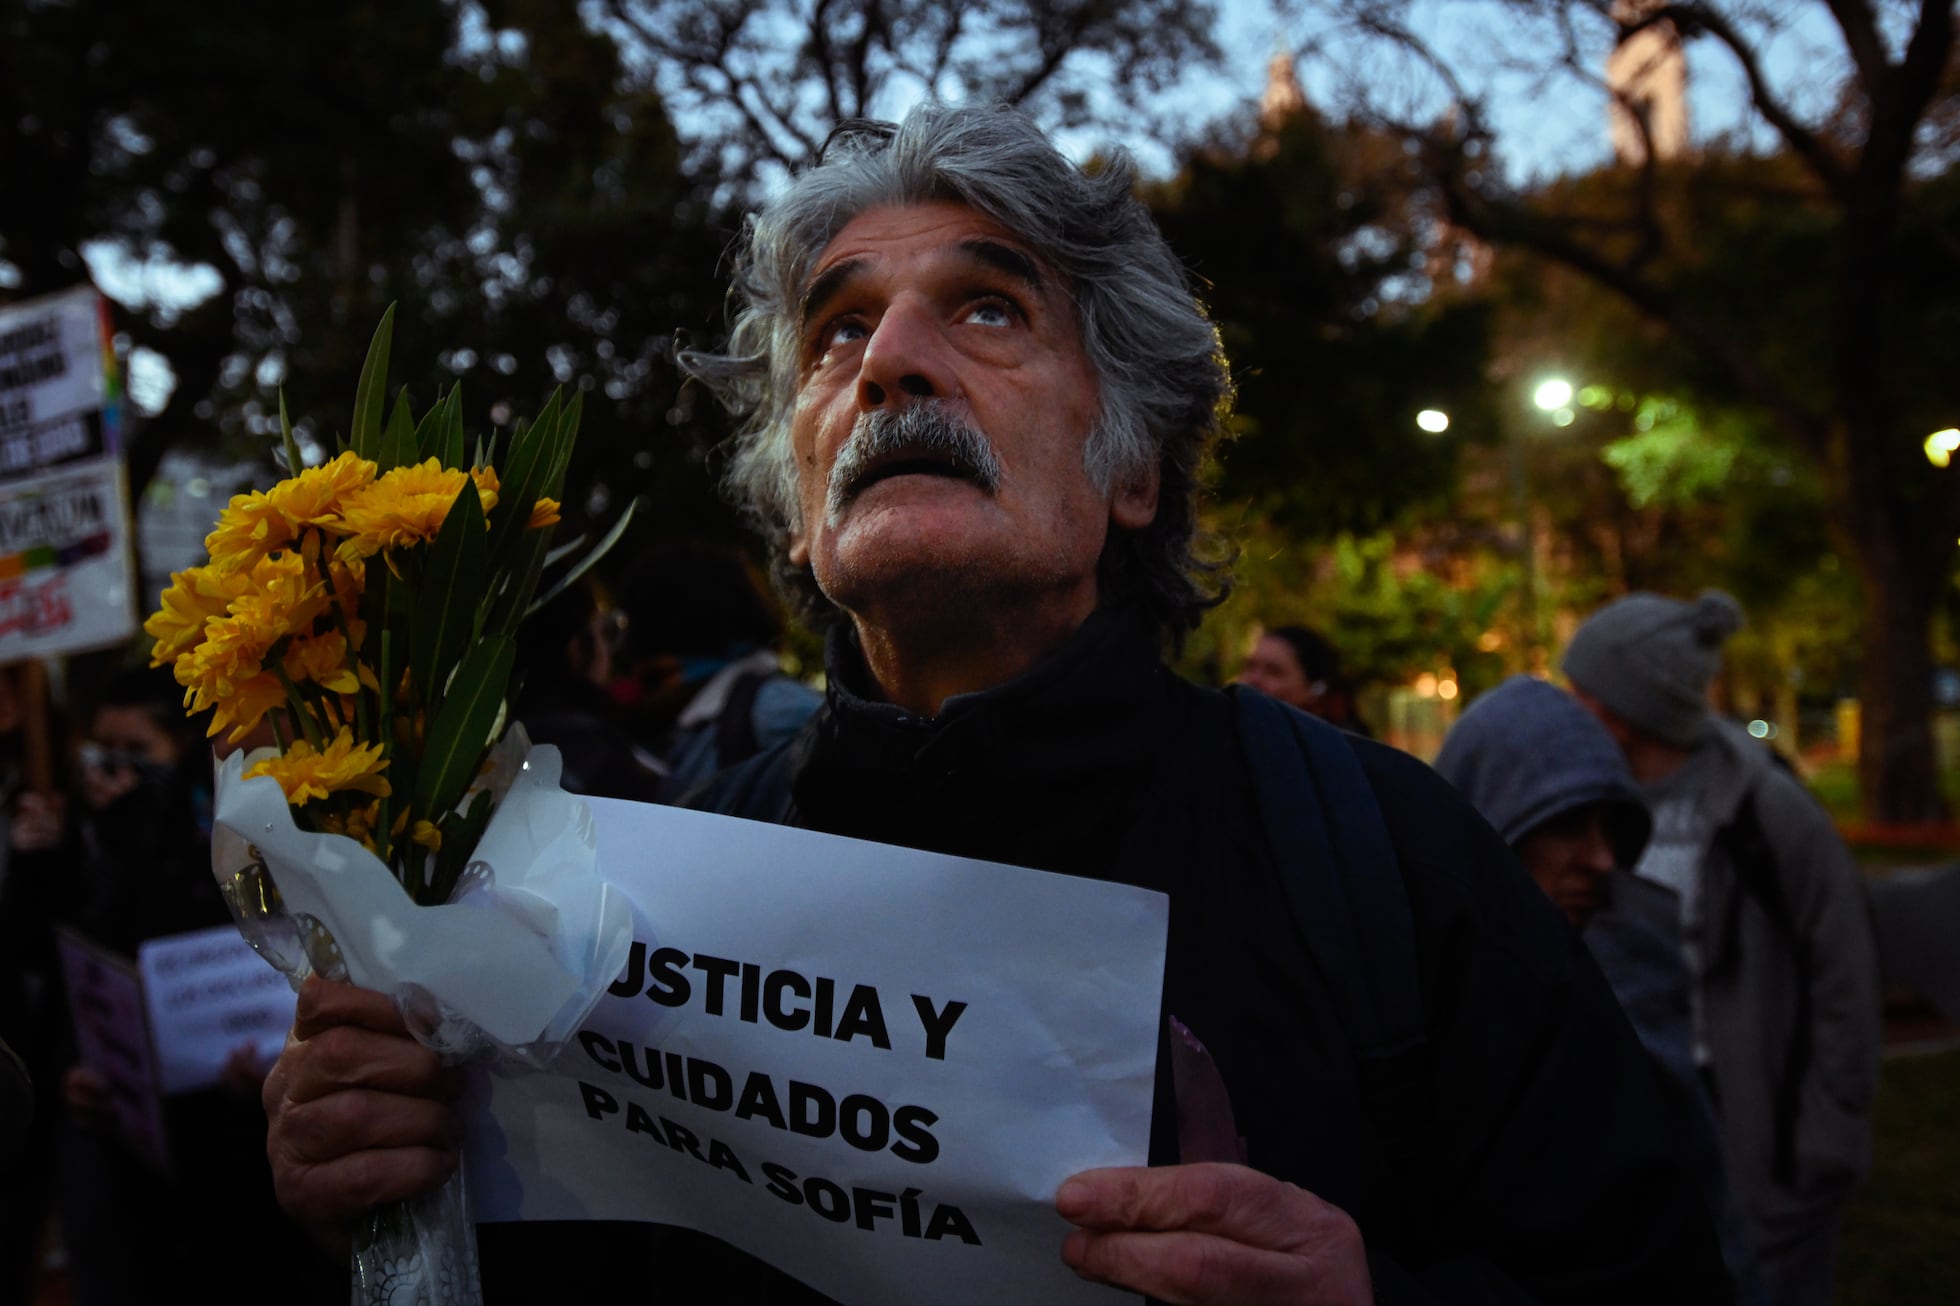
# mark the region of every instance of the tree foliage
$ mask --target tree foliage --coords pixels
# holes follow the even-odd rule
[[[1245,504],[1300,539],[1327,539],[1342,531],[1374,533],[1421,505],[1438,506],[1454,488],[1457,453],[1465,433],[1487,428],[1483,382],[1485,314],[1478,304],[1431,295],[1421,213],[1411,202],[1397,143],[1379,132],[1329,123],[1304,111],[1244,142],[1193,151],[1176,177],[1149,194],[1161,228],[1192,270],[1219,329],[1237,386],[1233,443],[1225,450],[1217,492],[1223,500]],[[1446,433],[1424,431],[1415,419],[1424,408],[1447,412],[1454,423]]]
[[[303,440],[324,449],[345,426],[336,402],[351,389],[373,321],[397,301],[399,375],[423,406],[459,382],[474,425],[508,421],[560,384],[594,390],[573,484],[642,497],[687,522],[716,514],[698,456],[720,431],[714,413],[690,411],[670,362],[675,331],[710,328],[720,299],[712,274],[729,232],[681,168],[681,150],[657,94],[632,86],[611,38],[585,27],[570,8],[534,0],[485,8],[430,0],[277,9],[249,3],[5,3],[0,8],[0,148],[10,181],[0,205],[0,270],[15,297],[61,288],[86,276],[85,254],[149,271],[149,293],[116,315],[135,352],[162,360],[175,382],[167,400],[139,426],[129,457],[138,489],[171,446],[269,450],[281,388]]]
[[[1577,183],[1519,188],[1504,177],[1491,112],[1495,87],[1520,70],[1503,49],[1451,53],[1418,37],[1409,0],[1351,0],[1336,15],[1372,82],[1362,93],[1372,111],[1411,142],[1451,220],[1484,238],[1580,273],[1619,297],[1667,344],[1686,384],[1749,407],[1820,475],[1833,536],[1857,570],[1863,605],[1861,789],[1872,817],[1915,820],[1941,812],[1931,731],[1932,680],[1928,634],[1960,536],[1960,478],[1931,475],[1919,443],[1960,404],[1955,371],[1932,344],[1951,329],[1960,244],[1954,237],[1955,16],[1950,0],[1829,0],[1828,5],[1511,0],[1494,7],[1513,27],[1507,50],[1532,50],[1541,95],[1589,91],[1600,105],[1636,106],[1601,77],[1608,51],[1635,32],[1667,30],[1725,60],[1746,87],[1755,122],[1770,145],[1732,145],[1668,160],[1648,132],[1639,158]],[[1806,7],[1836,36],[1841,93],[1804,99],[1799,84],[1777,84],[1768,48]]]
[[[919,0],[602,0],[604,19],[690,126],[695,166],[741,188],[813,158],[832,127],[850,118],[888,116],[920,98],[1006,102],[1021,108],[1054,129],[1121,122],[1175,137],[1155,98],[1194,65],[1217,61],[1214,5],[1190,0],[993,0],[981,5]]]

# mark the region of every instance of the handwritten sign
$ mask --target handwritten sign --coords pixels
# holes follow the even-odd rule
[[[1087,1167],[1142,1163],[1147,1154],[1167,900],[1143,890],[655,806],[592,799],[603,873],[635,903],[635,940],[623,974],[549,1072],[500,1069],[475,1078],[469,1135],[472,1190],[481,1220],[598,1219],[656,1222],[696,1228],[750,1252],[841,1302],[1108,1303],[1114,1294],[1076,1278],[1058,1259],[1067,1226],[1051,1207],[1060,1180]]]
[[[296,997],[284,976],[268,966],[232,926],[224,926],[151,940],[140,946],[137,959],[146,1010],[156,1052],[159,1090],[166,1095],[217,1085],[226,1062],[241,1045],[251,1045],[262,1064],[278,1056],[294,1014]]]
[[[136,630],[127,486],[116,438],[121,403],[104,300],[91,287],[81,288],[0,308],[0,661],[58,655],[120,644]]]

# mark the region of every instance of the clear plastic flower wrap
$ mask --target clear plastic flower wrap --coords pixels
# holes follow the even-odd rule
[[[622,967],[631,939],[631,908],[598,874],[591,818],[585,803],[559,788],[560,760],[556,748],[531,746],[516,727],[499,744],[478,787],[491,793],[492,814],[448,903],[418,907],[385,864],[353,838],[298,829],[281,786],[270,777],[242,778],[248,759],[234,753],[218,771],[213,849],[213,869],[246,939],[296,986],[313,973],[391,995],[417,1039],[453,1064],[488,1055],[542,1068],[575,1032]],[[449,1305],[480,1301],[465,1176],[460,1168],[449,1184],[415,1201],[374,1211],[356,1238],[356,1302]]]

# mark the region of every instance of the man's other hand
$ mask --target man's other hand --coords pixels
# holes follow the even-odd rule
[[[315,977],[302,986],[288,1043],[264,1081],[262,1098],[268,1119],[268,1152],[277,1198],[288,1214],[333,1246],[346,1247],[350,1223],[369,1207],[414,1196],[440,1185],[455,1169],[462,1137],[461,1121],[451,1104],[460,1090],[460,1076],[409,1035],[390,997]]]
[[[1209,1163],[1155,1168],[1134,1167],[1091,1170],[1065,1180],[1055,1199],[1059,1213],[1078,1227],[1063,1244],[1062,1259],[1082,1277],[1122,1287],[1180,1306],[1348,1306],[1373,1302],[1361,1232],[1344,1211],[1295,1186],[1243,1166]]]

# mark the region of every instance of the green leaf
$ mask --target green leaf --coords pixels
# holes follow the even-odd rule
[[[283,449],[287,464],[286,473],[287,477],[296,476],[303,467],[297,443],[291,428],[283,387],[278,390],[280,430]]]
[[[505,578],[504,585],[495,594],[489,606],[484,627],[486,634],[507,634],[514,631],[519,620],[530,606],[530,599],[542,575],[551,545],[551,532],[538,530],[519,537],[513,551],[514,563],[506,569],[500,567],[498,574]]]
[[[515,644],[508,636],[488,636],[468,652],[455,674],[443,703],[427,729],[419,774],[416,778],[414,812],[423,819],[436,819],[456,805],[481,767],[501,711],[514,660]]]
[[[424,415],[416,431],[417,461],[436,458],[441,466],[448,468],[463,467],[467,449],[462,420],[460,386],[460,381]]]
[[[384,473],[395,468],[412,464],[415,460],[417,443],[409,393],[405,387],[398,396],[375,458],[378,473]]]
[[[391,347],[395,305],[391,304],[384,314],[373,338],[357,385],[350,445],[361,458],[374,459],[380,451],[388,358]]]
[[[564,483],[569,468],[578,430],[582,416],[583,391],[574,391],[572,398],[565,408],[556,437],[550,475],[541,491],[543,495],[562,501]]]
[[[517,546],[537,498],[543,493],[555,452],[553,442],[560,423],[558,396],[555,392],[535,422],[517,427],[505,465],[499,468],[499,503],[491,515],[490,552],[493,568],[500,574],[511,574],[515,561],[524,555]]]
[[[456,382],[442,406],[444,417],[443,424],[440,429],[441,445],[436,454],[444,467],[463,467],[467,449],[467,440],[463,419],[463,409],[459,382]]]
[[[476,484],[466,479],[429,549],[421,579],[421,591],[410,619],[410,647],[413,682],[431,713],[439,708],[448,674],[479,630],[479,609],[485,597],[488,566],[488,549],[485,518]]]
[[[565,590],[612,549],[623,535],[633,515],[633,503],[629,502],[627,507],[605,537],[581,559],[574,564],[554,584],[547,593],[530,604],[525,611],[526,619],[534,614]]]
[[[545,566],[548,570],[587,545],[587,537],[582,533],[572,539],[561,544],[554,545],[546,556]]]
[[[463,811],[448,813],[437,823],[443,837],[430,885],[429,900],[436,903],[448,901],[463,870],[467,867],[492,812],[491,796],[487,790],[476,794]]]
[[[453,465],[443,458],[446,403],[439,400],[425,413],[417,424],[414,433],[414,462],[419,463],[434,456],[445,466]]]

